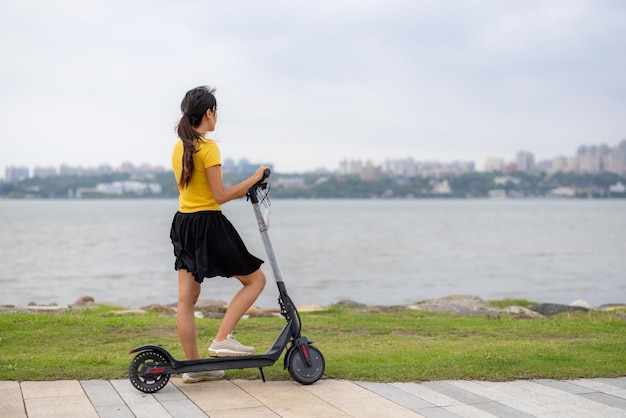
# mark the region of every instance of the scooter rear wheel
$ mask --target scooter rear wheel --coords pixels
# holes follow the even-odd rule
[[[153,393],[158,391],[164,387],[168,382],[170,378],[169,374],[148,373],[148,371],[162,366],[169,365],[169,361],[160,353],[156,351],[149,350],[141,352],[134,357],[129,367],[129,378],[133,386],[144,393]]]
[[[313,346],[309,345],[308,349],[311,366],[307,366],[299,350],[295,346],[286,354],[288,355],[287,362],[289,373],[294,380],[302,384],[307,385],[317,382],[323,375],[325,368],[325,361],[321,352]]]

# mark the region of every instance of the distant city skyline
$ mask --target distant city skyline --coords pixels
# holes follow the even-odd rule
[[[459,166],[455,171],[461,172],[476,171],[505,171],[506,167],[515,164],[518,171],[529,171],[537,165],[549,172],[553,165],[557,166],[556,171],[576,170],[576,166],[567,168],[581,151],[594,150],[614,151],[622,153],[606,164],[611,166],[613,160],[618,159],[618,164],[626,171],[626,138],[615,145],[599,144],[593,144],[579,145],[573,154],[560,153],[549,159],[536,160],[532,151],[528,150],[520,150],[512,157],[488,157],[484,160],[483,165],[477,165],[473,161],[457,159],[443,160],[421,160],[412,156],[407,156],[395,158],[386,158],[381,161],[376,161],[372,158],[364,159],[346,157],[339,161],[335,167],[320,167],[316,169],[298,172],[285,172],[278,169],[277,172],[299,174],[324,170],[329,172],[350,173],[359,172],[360,168],[350,168],[349,165],[364,166],[368,165],[382,168],[390,172],[396,170],[390,166],[401,164],[409,160],[418,163],[429,163]],[[96,172],[100,174],[119,172],[131,173],[136,172],[162,172],[170,170],[170,166],[139,163],[125,162],[116,167],[108,163],[104,162],[95,166],[83,166],[64,163],[56,167],[52,165],[24,166],[8,166],[2,171],[4,181],[9,181],[7,174],[9,169],[23,170],[18,175],[23,177],[26,170],[29,177],[59,175],[88,174]],[[222,162],[225,170],[230,166],[237,165],[254,166],[263,164],[274,165],[272,161],[253,161],[245,157],[236,159],[225,156]],[[593,168],[602,162],[594,154],[591,161],[584,162],[587,171],[592,172],[598,171]],[[461,166],[471,165],[471,168]]]

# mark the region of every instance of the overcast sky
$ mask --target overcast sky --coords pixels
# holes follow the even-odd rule
[[[272,163],[278,172],[295,172],[324,167],[335,170],[342,159],[369,159],[374,162],[411,157],[419,161],[474,160],[480,170],[489,156],[513,160],[518,149],[532,151],[537,159],[574,154],[578,146],[606,143],[613,146],[626,137],[626,1],[593,0],[533,1],[472,0],[226,1],[194,0],[0,0],[0,177],[4,177],[4,168],[11,165],[38,166],[120,164],[125,161],[168,166],[182,97],[188,89],[205,84],[217,87],[219,125],[212,137],[220,141],[222,157]]]

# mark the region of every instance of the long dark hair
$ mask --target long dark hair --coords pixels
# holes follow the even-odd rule
[[[193,155],[196,151],[197,142],[203,137],[194,128],[199,126],[206,111],[210,109],[215,112],[217,105],[216,99],[214,95],[215,89],[207,86],[201,86],[188,91],[185,95],[181,103],[181,110],[183,114],[177,126],[177,133],[183,144],[182,171],[178,185],[179,190],[185,188],[188,184],[191,178],[194,168]]]

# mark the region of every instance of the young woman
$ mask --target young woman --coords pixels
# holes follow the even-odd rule
[[[266,166],[259,167],[254,175],[231,187],[225,188],[223,183],[219,148],[213,140],[205,138],[205,134],[214,130],[217,120],[217,105],[213,89],[205,86],[195,88],[187,92],[181,103],[182,116],[177,126],[178,138],[172,153],[172,165],[179,191],[179,208],[173,219],[170,235],[176,259],[175,268],[178,272],[178,301],[177,324],[179,337],[187,358],[191,360],[200,358],[197,346],[194,307],[199,297],[203,280],[214,276],[235,277],[243,286],[232,299],[213,341],[208,349],[209,356],[241,356],[253,354],[254,348],[240,344],[231,334],[243,314],[251,307],[265,286],[265,277],[260,268],[263,261],[250,254],[236,230],[221,212],[221,205],[231,200],[243,197],[249,188],[262,178]],[[206,380],[218,379],[224,376],[223,370],[183,374],[183,381],[190,383]]]

